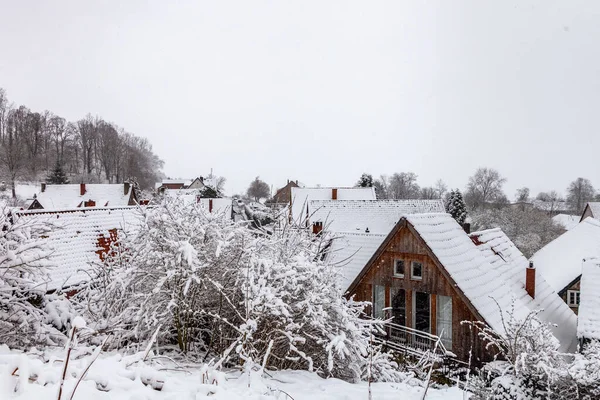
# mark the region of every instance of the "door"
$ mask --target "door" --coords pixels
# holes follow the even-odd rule
[[[428,293],[420,292],[414,292],[413,298],[414,320],[414,328],[421,331],[425,332],[430,333],[430,296]]]
[[[406,293],[404,289],[399,289],[394,293],[392,288],[392,297],[391,301],[392,309],[392,316],[393,318],[392,323],[404,326],[406,326]]]

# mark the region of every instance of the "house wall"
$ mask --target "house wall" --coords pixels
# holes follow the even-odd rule
[[[593,217],[591,218],[595,217],[593,216],[591,208],[587,205],[586,206],[582,215],[581,220],[582,222],[585,218],[589,217]]]
[[[562,290],[559,294],[563,300],[568,306],[568,290],[573,290],[580,291],[580,276],[578,279]],[[577,315],[578,315],[578,306],[569,306],[570,309]]]
[[[298,186],[295,182],[291,181],[285,186],[276,192],[273,198],[273,202],[276,203],[286,203],[290,204],[291,200],[291,188],[294,187],[298,187]]]
[[[406,290],[406,314],[407,326],[413,328],[412,293],[416,291],[431,294],[431,333],[437,334],[436,325],[436,296],[440,295],[452,297],[452,351],[461,361],[469,361],[469,350],[473,350],[472,366],[492,359],[492,354],[488,353],[474,331],[468,325],[462,325],[460,321],[476,321],[477,319],[454,287],[445,277],[436,263],[430,256],[422,240],[414,235],[412,231],[406,225],[398,231],[392,240],[378,257],[350,295],[355,295],[355,299],[361,301],[372,301],[373,285],[386,286],[385,308],[391,306],[390,294],[401,288]],[[423,264],[423,280],[413,280],[410,276],[410,264],[412,260],[419,261]],[[403,278],[394,277],[394,259],[405,259],[405,273]]]

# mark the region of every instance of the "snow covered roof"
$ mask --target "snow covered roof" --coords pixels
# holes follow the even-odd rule
[[[588,202],[587,205],[589,208],[591,212],[591,216],[596,219],[600,219],[600,202]]]
[[[74,285],[89,280],[93,274],[95,267],[100,266],[99,252],[102,248],[98,239],[110,237],[110,230],[117,229],[117,235],[128,234],[134,234],[138,229],[141,215],[136,207],[126,207],[122,208],[89,208],[64,211],[31,210],[17,212],[18,218],[27,218],[50,223],[56,227],[48,234],[46,239],[52,250],[51,262],[56,266],[50,269],[50,281],[47,285],[47,290],[52,290]]]
[[[231,218],[232,208],[232,198],[200,198],[198,204],[199,202],[200,207],[205,209],[212,213],[222,213],[227,217]]]
[[[375,252],[380,246],[387,234],[348,232],[335,233],[331,246],[328,250],[327,257],[327,261],[341,268],[341,277],[340,286],[344,292],[347,289],[362,270]]]
[[[402,215],[420,213],[445,212],[442,200],[349,200],[345,201],[329,200],[311,200],[308,206],[310,223],[319,221],[323,222],[325,230],[332,232],[365,232],[367,228],[372,233],[388,234],[400,219]]]
[[[546,280],[555,291],[560,293],[562,290],[581,275],[581,267],[583,258],[600,257],[600,221],[590,218],[586,219],[551,242],[534,254],[531,258],[537,270],[544,276]]]
[[[526,269],[530,263],[500,228],[471,233],[470,237],[486,259],[501,277],[502,281],[529,310],[542,310],[538,316],[543,321],[556,325],[551,328],[555,336],[561,344],[562,350],[572,352],[576,350],[577,343],[575,334],[577,327],[577,317],[565,302],[561,299],[557,293],[546,281],[540,271],[536,269],[535,292],[535,298],[531,298],[525,289]]]
[[[552,220],[557,224],[563,227],[567,230],[569,230],[578,225],[580,221],[580,217],[578,216],[571,215],[565,214],[557,214],[556,216],[552,217]]]
[[[600,287],[600,259],[596,258],[592,258],[583,262],[582,270],[582,274],[580,286],[580,298],[577,333],[577,337],[581,338],[594,339],[600,340],[600,290],[597,289]]]
[[[565,211],[569,211],[571,208],[566,201],[554,201],[532,200],[532,204],[534,208],[544,211],[552,212]]]
[[[91,200],[95,202],[96,207],[122,207],[132,205],[132,185],[126,184],[47,184],[42,192],[38,193],[36,199],[39,204],[46,210],[67,210],[79,207],[83,207],[83,202]],[[82,186],[84,187],[85,193],[81,195]]]
[[[310,200],[332,200],[334,191],[336,192],[337,200],[341,201],[352,200],[376,200],[375,190],[373,187],[329,188],[313,188],[291,187],[291,197],[292,205],[291,209],[293,222],[302,223],[307,217],[307,207]]]

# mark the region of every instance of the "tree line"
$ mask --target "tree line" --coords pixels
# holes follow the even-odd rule
[[[371,174],[365,173],[357,180],[356,187],[375,187],[378,199],[443,199],[449,194],[447,185],[440,179],[432,186],[421,187],[417,181],[418,175],[412,172],[398,172],[390,176],[382,175],[376,180]],[[501,208],[511,203],[503,189],[506,179],[494,168],[479,167],[469,179],[464,192],[464,200],[470,211],[474,211],[491,208]],[[530,195],[530,190],[526,187],[518,188],[514,198],[514,202],[529,202],[536,200],[551,203],[565,202],[571,211],[575,213],[582,213],[588,201],[600,201],[600,194],[596,190],[589,179],[579,177],[569,184],[566,191],[566,197],[561,196],[556,190],[541,192],[533,199]]]
[[[74,181],[85,183],[120,183],[126,180],[136,182],[143,189],[152,188],[159,177],[163,162],[153,151],[152,146],[147,139],[132,134],[117,125],[98,116],[89,115],[77,121],[69,121],[47,110],[42,112],[32,111],[24,105],[17,106],[9,102],[6,91],[0,87],[0,166],[5,182],[11,186],[12,196],[16,198],[15,185],[16,180],[43,180],[51,171],[62,170]]]

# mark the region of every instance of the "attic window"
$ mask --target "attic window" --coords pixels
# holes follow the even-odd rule
[[[411,267],[411,279],[418,280],[422,280],[423,266],[421,262],[413,261],[412,260]]]
[[[404,260],[396,259],[398,260],[394,260],[394,276],[397,277],[404,277],[405,265]]]
[[[567,304],[572,307],[578,307],[580,303],[580,291],[578,290],[567,290]]]

